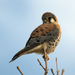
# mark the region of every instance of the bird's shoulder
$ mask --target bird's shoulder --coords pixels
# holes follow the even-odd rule
[[[29,39],[26,44],[26,47],[32,48],[39,45],[43,43],[51,40],[51,42],[54,35],[55,39],[57,34],[58,36],[58,29],[55,24],[47,23],[48,24],[43,24],[37,27],[31,34]]]
[[[40,36],[45,36],[50,32],[56,27],[55,25],[50,23],[45,23],[47,24],[43,24],[39,26],[31,33],[30,38],[31,39],[32,38],[36,38],[36,39]]]

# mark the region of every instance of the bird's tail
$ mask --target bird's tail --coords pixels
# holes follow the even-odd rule
[[[22,55],[25,54],[26,50],[25,52],[25,46],[24,48],[17,53],[16,53],[12,59],[9,63],[13,61]]]

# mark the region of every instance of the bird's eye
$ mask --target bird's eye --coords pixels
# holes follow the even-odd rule
[[[51,23],[51,17],[48,18],[50,23]]]
[[[51,17],[49,17],[49,20],[51,20]]]

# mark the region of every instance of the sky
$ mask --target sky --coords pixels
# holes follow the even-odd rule
[[[24,75],[43,75],[44,73],[44,71],[39,64],[37,60],[38,58],[45,67],[45,65],[44,61],[41,55],[33,54],[24,55],[20,57],[11,63],[8,62],[12,59],[12,58],[18,51],[24,47],[32,31],[37,27],[43,23],[41,19],[42,14],[46,12],[51,12],[56,15],[56,16],[61,27],[61,39],[59,44],[56,48],[54,52],[50,54],[49,55],[50,60],[48,62],[48,69],[49,67],[48,75],[52,75],[50,69],[53,68],[55,75],[56,73],[56,64],[55,60],[57,57],[58,63],[58,69],[60,70],[59,74],[61,75],[62,68],[63,69],[65,69],[64,75],[75,75],[75,41],[75,0],[0,0],[0,75],[20,75],[19,71],[17,70],[16,66],[19,66]]]

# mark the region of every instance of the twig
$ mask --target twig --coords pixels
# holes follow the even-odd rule
[[[45,59],[44,57],[45,65],[45,71],[44,75],[47,75],[48,71],[47,60],[46,54],[46,50],[44,48],[44,53]]]
[[[51,67],[51,71],[53,75],[54,75],[53,69]]]
[[[57,71],[57,75],[59,75],[58,65],[57,62],[57,57],[56,59],[56,65]]]
[[[22,71],[20,69],[18,65],[17,68],[21,74],[22,75],[23,75]]]
[[[37,59],[42,68],[45,70],[44,66],[42,64],[39,59]]]
[[[65,70],[63,68],[62,70],[62,74],[60,75],[64,75],[63,74]]]
[[[39,63],[41,66],[45,71],[44,75],[47,75],[48,71],[47,62],[46,51],[44,48],[44,57],[45,65],[45,69],[43,66],[39,60],[40,59],[37,59]]]

